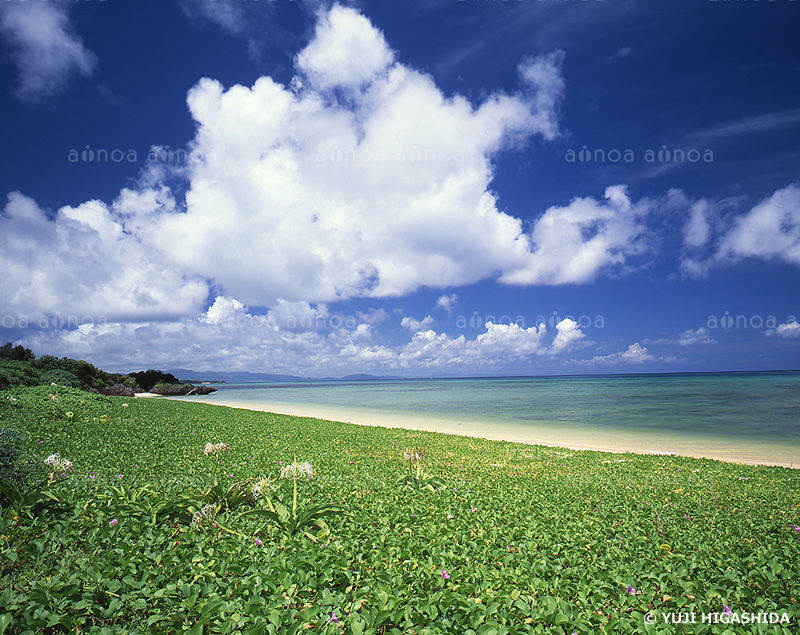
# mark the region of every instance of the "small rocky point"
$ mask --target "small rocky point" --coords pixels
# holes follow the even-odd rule
[[[138,391],[131,387],[128,387],[120,383],[115,382],[99,389],[99,391],[102,395],[132,397],[135,396],[135,392],[142,392],[140,388]]]
[[[211,386],[202,385],[198,386],[190,384],[163,384],[152,387],[149,392],[155,394],[167,396],[178,396],[201,395],[206,395],[215,392],[217,389]]]

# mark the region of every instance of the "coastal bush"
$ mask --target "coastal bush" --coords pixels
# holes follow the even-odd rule
[[[0,431],[0,483],[5,483],[5,491],[0,488],[0,507],[10,507],[13,496],[8,494],[8,489],[12,487],[14,491],[25,493],[33,487],[35,483],[41,481],[43,477],[41,466],[37,464],[26,448],[26,435],[11,427],[2,427]]]
[[[35,359],[31,349],[26,348],[20,344],[15,345],[9,341],[0,347],[0,358],[18,361],[29,361]]]
[[[40,377],[40,383],[47,384],[56,384],[60,386],[75,388],[81,388],[81,380],[73,374],[67,371],[60,369],[52,369],[42,373]]]
[[[53,383],[60,385],[92,391],[96,391],[115,383],[122,383],[128,386],[135,386],[135,381],[128,376],[107,373],[84,361],[67,358],[57,358],[51,355],[46,355],[37,359],[32,355],[14,353],[19,346],[9,349],[13,352],[7,357],[0,355],[0,391],[15,386],[30,386]],[[8,349],[10,342],[1,348]],[[14,357],[26,357],[20,360]]]
[[[0,390],[4,390],[11,386],[20,385],[32,386],[42,382],[40,374],[33,369],[29,363],[21,361],[12,360],[5,358],[0,358]]]
[[[157,370],[150,369],[148,370],[129,373],[129,376],[145,391],[149,391],[154,387],[160,385],[170,385],[179,384],[180,382],[174,375]]]
[[[53,481],[49,490],[65,507],[61,514],[28,516],[9,510],[0,515],[0,633],[299,633],[416,634],[429,633],[510,634],[757,633],[792,635],[800,622],[800,478],[795,470],[678,457],[584,452],[394,429],[373,428],[161,399],[108,398],[58,387],[59,407],[74,414],[72,421],[54,416],[49,398],[53,387],[35,386],[0,393],[0,424],[23,432],[22,444],[38,463],[56,453],[71,460],[73,470]],[[156,513],[164,501],[206,490],[215,475],[219,485],[252,484],[294,463],[297,456],[314,463],[314,478],[302,481],[302,509],[335,503],[349,510],[326,518],[329,532],[314,543],[302,532],[288,533],[267,517],[247,516],[248,504],[214,516],[221,526],[194,524]],[[426,472],[439,475],[446,487],[433,490],[395,486],[399,477],[408,473],[407,447],[424,451]],[[729,614],[776,614],[780,623],[760,626],[721,622]],[[695,613],[696,624],[670,625],[664,616]],[[203,453],[207,442],[229,446],[212,457]],[[275,497],[288,507],[292,479],[284,479],[286,490]],[[701,623],[700,615],[710,615],[718,621]]]

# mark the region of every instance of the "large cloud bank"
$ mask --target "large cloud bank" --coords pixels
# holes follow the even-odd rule
[[[12,193],[0,218],[3,264],[9,273],[0,284],[12,311],[27,315],[55,312],[100,315],[113,319],[186,315],[187,310],[203,311],[208,293],[231,296],[251,306],[273,307],[278,300],[328,302],[343,298],[401,296],[424,286],[442,287],[464,285],[491,277],[515,284],[556,284],[587,281],[639,250],[642,222],[653,202],[632,203],[623,187],[609,188],[603,201],[577,199],[565,207],[549,209],[528,233],[520,220],[500,210],[489,186],[493,176],[492,160],[496,153],[538,137],[547,140],[558,135],[557,110],[564,88],[560,52],[524,60],[519,67],[520,84],[516,94],[494,93],[476,105],[461,97],[444,95],[430,77],[399,63],[379,30],[357,11],[337,6],[321,16],[313,40],[296,57],[297,74],[289,87],[262,76],[252,87],[234,86],[226,90],[218,82],[203,78],[189,93],[188,106],[198,128],[183,175],[189,180],[185,201],[175,201],[169,189],[151,178],[138,189],[125,189],[111,205],[96,200],[49,214],[20,193]]]
[[[146,365],[206,369],[249,370],[269,368],[271,372],[299,373],[314,376],[360,372],[411,374],[423,372],[450,374],[469,374],[520,367],[537,358],[549,358],[571,351],[584,336],[575,321],[564,319],[556,325],[554,334],[543,324],[527,328],[514,324],[485,323],[485,331],[472,338],[436,332],[426,320],[413,321],[418,328],[407,342],[389,346],[375,328],[387,317],[381,312],[341,315],[324,306],[312,306],[308,303],[282,301],[265,314],[256,314],[234,298],[221,296],[199,317],[157,322],[87,322],[70,331],[47,329],[34,332],[25,341],[30,347],[77,358],[89,349],[97,359],[114,359],[121,349],[125,351],[124,370]]]

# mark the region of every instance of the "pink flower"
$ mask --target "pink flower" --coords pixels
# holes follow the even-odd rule
[[[263,544],[263,543],[260,539],[256,538],[254,540],[256,545],[258,546],[262,546]]]
[[[444,569],[441,569],[441,575],[442,579],[450,579],[451,577],[449,573]]]
[[[339,619],[337,617],[335,613],[335,611],[332,611],[331,617],[328,621],[327,624],[329,624],[333,623],[337,624],[339,623]]]
[[[472,508],[471,512],[474,513],[478,512],[477,511],[477,508]]]
[[[118,519],[115,518],[110,521],[109,520],[109,525],[112,526],[116,526],[118,522]]]
[[[731,616],[734,614],[733,613],[730,606],[726,605],[724,608],[723,614],[728,615],[726,616]]]
[[[627,588],[627,593],[631,594],[632,595],[636,595],[637,591],[636,590],[632,585],[628,585]]]
[[[118,474],[118,478],[122,479],[125,476],[122,474]]]

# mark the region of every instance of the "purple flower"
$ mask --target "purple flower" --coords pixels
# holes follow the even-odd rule
[[[733,613],[730,606],[726,605],[724,608],[723,613],[724,614],[728,616],[732,616],[734,614]]]
[[[795,530],[799,532],[800,532],[800,527],[790,524],[789,526]]]
[[[331,624],[332,623],[337,624],[339,623],[339,619],[337,617],[335,613],[335,611],[332,611],[331,617],[328,621],[327,624]]]
[[[122,474],[118,474],[118,478],[122,479],[125,476]]]
[[[263,543],[260,539],[256,538],[254,538],[255,544],[258,546],[262,546],[263,544]]]
[[[110,521],[109,520],[109,525],[112,526],[116,526],[118,522],[118,520],[119,519],[115,518]]]
[[[441,569],[441,575],[442,579],[450,579],[451,577],[449,573],[444,569]]]
[[[478,512],[477,511],[477,508],[472,508],[471,512],[474,513]]]
[[[636,595],[637,591],[636,590],[632,585],[628,585],[627,588],[627,593],[631,594],[632,595]]]

